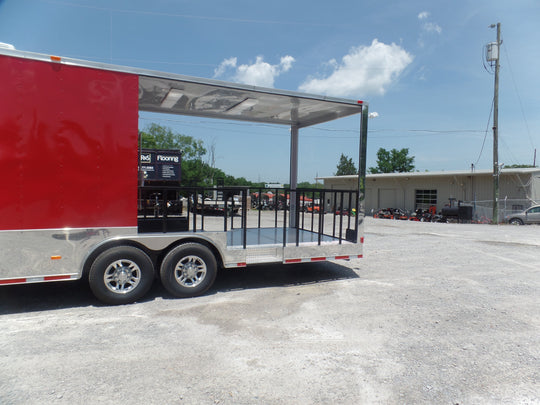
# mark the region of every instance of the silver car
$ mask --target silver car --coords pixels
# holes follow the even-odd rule
[[[516,225],[531,224],[535,223],[540,225],[540,204],[529,208],[521,212],[511,214],[506,217],[506,221],[510,224]]]

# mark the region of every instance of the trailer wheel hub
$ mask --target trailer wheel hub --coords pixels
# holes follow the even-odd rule
[[[197,256],[186,256],[179,261],[176,267],[175,272],[175,277],[178,283],[186,287],[195,287],[201,283],[204,279],[206,275],[207,270],[205,262],[201,258]]]
[[[115,280],[119,283],[124,284],[127,282],[128,282],[130,276],[129,275],[125,268],[123,268],[117,275],[116,273]]]
[[[125,259],[118,260],[108,266],[104,274],[104,283],[109,290],[116,293],[124,294],[134,289],[139,284],[141,277],[141,271],[135,262]]]

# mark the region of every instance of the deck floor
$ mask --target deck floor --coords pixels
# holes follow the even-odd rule
[[[282,246],[283,244],[284,233],[282,228],[248,228],[246,235],[246,246],[267,245],[277,245]],[[243,233],[242,229],[235,229],[227,231],[227,246],[232,247],[243,247]],[[304,230],[300,230],[298,236],[300,244],[318,244],[318,235],[317,233]],[[291,245],[296,244],[296,228],[286,228],[286,244]],[[339,238],[326,235],[321,235],[321,243],[326,242],[338,242]]]

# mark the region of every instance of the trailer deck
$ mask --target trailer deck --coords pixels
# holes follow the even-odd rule
[[[295,244],[298,242],[299,245],[319,245],[319,237],[318,233],[300,229],[297,233],[297,228],[286,227],[284,231],[276,228],[252,228],[247,230],[246,235],[246,247],[261,246],[279,246]],[[244,235],[242,229],[227,230],[227,246],[242,248],[244,244]],[[328,235],[320,235],[321,243],[339,243],[339,238]]]

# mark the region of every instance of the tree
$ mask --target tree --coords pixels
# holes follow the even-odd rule
[[[153,123],[147,127],[145,131],[140,131],[139,134],[141,138],[142,147],[149,149],[177,149],[181,150],[183,159],[189,160],[194,159],[201,159],[207,152],[203,145],[203,142],[190,136],[175,133],[169,128]]]
[[[410,172],[414,170],[414,156],[408,156],[409,150],[407,147],[400,150],[394,149],[388,152],[385,148],[380,148],[377,153],[377,167],[370,167],[369,172],[373,174],[380,173]]]
[[[352,160],[352,158],[349,158],[342,153],[339,162],[337,166],[337,172],[334,174],[337,176],[350,175],[354,175],[358,173],[356,168]]]
[[[527,164],[513,164],[511,165],[506,165],[503,167],[508,168],[534,168],[535,166]]]
[[[213,173],[211,167],[202,160],[207,151],[204,147],[202,141],[189,136],[176,133],[167,127],[152,123],[143,131],[139,132],[142,147],[148,149],[176,149],[182,151],[182,161],[181,165],[182,175],[182,184],[187,185],[207,186],[212,184]]]
[[[297,188],[324,188],[323,184],[316,183],[312,183],[307,181],[302,181],[304,182],[300,182],[297,184]]]
[[[205,148],[202,141],[189,136],[176,133],[170,128],[153,123],[139,133],[142,148],[149,149],[161,149],[165,150],[176,149],[182,151],[181,176],[181,182],[183,186],[199,186],[204,187],[215,186],[218,179],[224,179],[224,186],[245,186],[259,188],[264,188],[264,183],[254,183],[242,177],[238,178],[227,174],[215,166],[216,145],[214,141]],[[351,159],[348,159],[342,155],[342,159],[345,159],[352,168],[352,174],[357,174]],[[311,186],[307,182],[298,184],[298,188]]]
[[[213,141],[208,147],[208,151],[203,145],[203,141],[189,136],[176,133],[171,129],[154,123],[152,123],[143,131],[139,132],[142,148],[149,149],[165,149],[163,150],[176,149],[182,151],[181,176],[182,185],[187,186],[196,186],[207,187],[216,185],[217,179],[224,179],[225,186],[251,186],[254,184],[242,177],[236,178],[223,172],[221,169],[215,167],[215,159],[216,147]],[[207,155],[205,160],[202,159]]]

